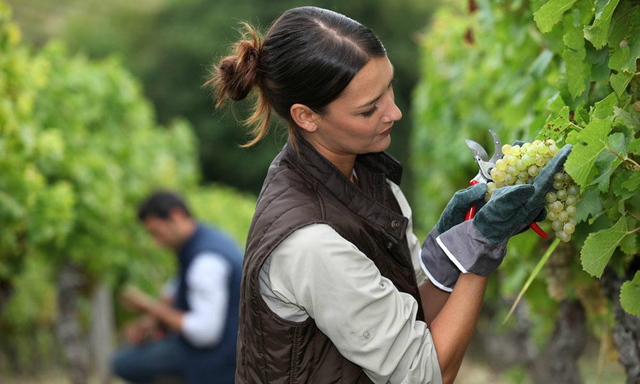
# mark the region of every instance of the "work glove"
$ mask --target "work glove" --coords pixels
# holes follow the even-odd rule
[[[479,209],[485,202],[484,198],[487,192],[487,184],[480,183],[456,192],[445,208],[436,225],[424,240],[420,259],[423,269],[433,284],[444,291],[451,292],[461,272],[453,263],[442,249],[436,243],[436,238],[442,233],[463,222],[466,212],[476,204]]]
[[[571,151],[572,145],[565,145],[562,149],[542,170],[531,185],[526,184],[504,187],[494,191],[490,200],[477,213],[473,219],[456,225],[436,238],[437,243],[462,273],[472,273],[484,276],[491,274],[501,263],[506,253],[506,246],[510,237],[524,230],[538,217],[543,214],[546,203],[545,196],[552,188],[554,175],[562,170],[563,165]]]

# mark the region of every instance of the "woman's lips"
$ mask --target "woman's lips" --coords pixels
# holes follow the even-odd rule
[[[379,134],[382,136],[386,136],[390,134],[392,130],[392,128],[391,126],[388,130],[384,131],[381,133]]]

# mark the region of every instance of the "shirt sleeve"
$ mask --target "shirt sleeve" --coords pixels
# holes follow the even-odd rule
[[[412,210],[405,196],[398,185],[388,180],[387,181],[393,193],[397,200],[403,214],[408,219],[408,223],[406,231],[406,236],[410,252],[418,287],[428,279],[421,264],[421,250],[422,248],[419,240],[413,231]]]
[[[174,299],[177,288],[177,278],[174,276],[165,283],[162,288],[162,297],[172,300]]]
[[[231,268],[228,262],[218,254],[211,253],[197,255],[187,271],[187,281],[189,289],[187,297],[191,310],[184,315],[182,327],[182,332],[186,339],[194,345],[200,347],[216,345],[220,340],[225,327],[229,297],[228,286]]]
[[[374,383],[419,383],[442,384],[442,379],[436,352],[430,331],[424,322],[416,320],[418,305],[413,296],[398,291],[390,280],[382,276],[373,262],[354,245],[342,237],[330,226],[323,224],[313,224],[295,231],[276,248],[270,256],[269,280],[272,292],[283,302],[293,303],[314,319],[319,329],[326,334],[345,358],[360,366]]]

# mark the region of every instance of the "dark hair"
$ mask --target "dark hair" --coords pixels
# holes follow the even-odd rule
[[[243,99],[257,86],[258,94],[254,112],[245,123],[255,125],[251,132],[252,139],[242,147],[251,147],[261,140],[268,132],[272,109],[289,123],[289,140],[297,150],[295,138],[296,128],[290,114],[290,107],[296,103],[304,104],[315,112],[321,114],[325,112],[326,106],[340,95],[358,72],[370,59],[385,56],[387,51],[373,31],[354,20],[336,12],[316,7],[299,7],[287,11],[274,21],[264,39],[251,25],[245,22],[242,40],[236,43],[234,54],[221,59],[213,68],[212,76],[204,85],[215,89],[217,101],[216,106],[220,108],[226,97],[235,101]]]
[[[175,208],[179,208],[183,210],[187,217],[191,217],[191,214],[185,202],[181,196],[173,192],[161,190],[153,193],[144,200],[140,205],[138,209],[138,219],[142,221],[149,216],[153,216],[164,219],[167,219],[171,210]]]

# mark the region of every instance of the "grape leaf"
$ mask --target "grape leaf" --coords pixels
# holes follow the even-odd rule
[[[595,50],[592,45],[588,44],[586,46],[587,53],[586,62],[592,65],[591,72],[591,81],[608,81],[609,77],[611,71],[609,67],[609,53],[606,47],[599,50]]]
[[[572,125],[569,119],[569,109],[566,105],[558,112],[558,116],[552,120],[553,115],[549,116],[541,133],[540,134],[546,139],[550,139],[557,140],[564,135],[565,131]]]
[[[633,73],[619,72],[616,74],[611,74],[610,78],[610,82],[612,87],[618,96],[621,97],[625,90],[629,84],[633,76]]]
[[[565,48],[562,55],[566,65],[566,71],[568,80],[567,85],[570,93],[573,99],[579,96],[586,88],[586,79],[590,78],[591,70],[591,65],[585,61],[586,56],[585,43],[581,26],[575,25],[573,14],[567,13],[564,18],[563,22],[564,32],[563,40],[565,44]]]
[[[609,27],[613,13],[619,1],[620,0],[596,0],[596,9],[595,20],[591,26],[585,27],[584,32],[585,37],[592,43],[594,47],[598,49],[604,46],[608,39]]]
[[[594,0],[578,0],[573,8],[578,11],[579,19],[582,24],[586,24],[590,22],[593,16],[594,12]]]
[[[590,234],[585,241],[581,253],[581,260],[583,268],[586,272],[593,276],[600,278],[615,249],[627,233],[627,228],[626,217],[622,216],[615,225],[608,229],[603,230]]]
[[[589,188],[582,195],[583,199],[579,204],[577,208],[576,220],[580,222],[587,220],[589,216],[596,217],[602,213],[603,209],[602,203],[600,199],[598,190]]]
[[[534,13],[534,19],[541,32],[546,33],[550,31],[556,23],[558,23],[562,18],[564,12],[571,8],[576,1],[577,0],[550,0],[542,6],[539,10]]]
[[[636,155],[640,155],[640,139],[634,139],[629,145],[627,149],[629,153],[635,154]]]
[[[628,233],[623,239],[620,244],[620,250],[624,253],[629,256],[634,255],[638,253],[637,237],[638,233],[634,232],[635,233]],[[628,227],[634,228],[637,224],[637,221],[631,218],[627,222]]]
[[[633,279],[624,283],[621,288],[620,297],[620,303],[623,309],[627,312],[636,316],[640,316],[640,271],[637,271]]]
[[[598,102],[596,102],[594,107],[591,112],[594,118],[605,119],[613,115],[614,115],[614,108],[618,103],[618,99],[615,93],[613,92],[606,97]]]
[[[623,39],[627,35],[627,40],[623,40],[613,47],[616,51],[610,56],[609,67],[619,72],[634,73],[636,70],[636,59],[640,57],[640,8],[636,7],[634,11],[626,22],[630,23],[623,26],[627,28],[625,35],[622,35]]]
[[[634,190],[630,190],[623,186],[636,172],[628,171],[625,171],[616,173],[611,183],[611,189],[616,196],[621,196],[624,200],[634,195],[637,192]]]
[[[588,185],[597,185],[599,190],[603,193],[607,192],[609,188],[609,181],[613,172],[622,162],[619,157],[608,151],[602,151],[599,155],[595,162],[595,166],[597,170],[597,177]],[[618,132],[609,136],[607,140],[608,146],[611,150],[624,156],[626,151],[626,142],[624,134]]]
[[[623,182],[621,186],[626,189],[630,191],[637,191],[640,186],[640,172],[635,171],[632,175],[627,181]]]
[[[632,129],[636,131],[640,130],[640,114],[636,112],[628,112],[623,109],[614,106],[614,114],[615,118],[614,121]]]
[[[607,136],[611,130],[612,121],[608,119],[594,119],[582,131],[578,133],[576,137],[579,142],[574,147],[565,164],[565,169],[577,184],[580,185],[582,190],[586,187],[594,172],[594,164],[600,153],[605,149],[607,142]]]

